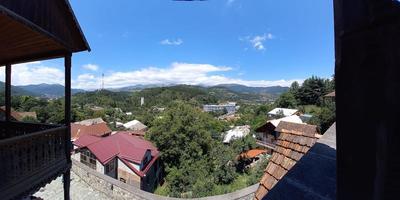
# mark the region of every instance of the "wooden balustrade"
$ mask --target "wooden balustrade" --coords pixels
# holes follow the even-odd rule
[[[18,198],[14,194],[23,195],[27,195],[31,192],[37,190],[37,186],[50,181],[69,169],[70,166],[67,161],[66,153],[67,129],[65,126],[59,126],[42,124],[38,124],[14,122],[0,122],[0,130],[1,136],[0,145],[0,196],[6,199]]]

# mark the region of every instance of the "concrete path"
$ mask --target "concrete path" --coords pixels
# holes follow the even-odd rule
[[[103,193],[93,189],[85,182],[80,178],[71,170],[71,185],[70,190],[71,200],[106,200],[111,199]],[[39,197],[45,200],[63,200],[63,190],[62,177],[58,177],[58,178],[39,190],[38,192],[34,194],[35,197]]]

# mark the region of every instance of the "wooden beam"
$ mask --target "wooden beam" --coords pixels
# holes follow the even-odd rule
[[[5,77],[6,81],[5,79],[5,98],[6,116],[6,120],[7,122],[11,121],[11,66],[10,64],[6,64]]]
[[[65,152],[66,156],[68,165],[71,166],[71,145],[72,147],[71,140],[71,129],[70,125],[71,119],[71,58],[72,56],[70,52],[69,54],[65,55],[64,61],[65,67],[65,110],[64,108],[65,117],[64,121],[65,121],[66,130],[65,145],[66,143]],[[70,198],[70,167],[63,175],[64,198],[65,200],[69,200]]]

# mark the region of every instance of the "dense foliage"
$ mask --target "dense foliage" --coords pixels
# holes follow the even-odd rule
[[[305,113],[312,114],[313,116],[309,123],[317,125],[320,129],[323,134],[335,120],[335,104],[333,100],[325,97],[324,96],[330,92],[334,91],[335,85],[334,79],[324,79],[317,77],[313,76],[305,80],[301,86],[296,82],[292,83],[289,91],[283,94],[277,99],[276,104],[277,107],[290,108],[296,108]]]
[[[108,122],[113,130],[117,129],[112,122],[126,122],[136,118],[151,128],[145,138],[152,141],[160,150],[165,172],[165,183],[155,191],[159,194],[180,197],[199,197],[227,193],[258,182],[269,159],[263,159],[252,168],[246,168],[246,160],[237,157],[243,152],[256,148],[255,140],[252,136],[254,130],[263,124],[268,120],[267,113],[275,107],[295,108],[313,115],[309,123],[317,124],[323,133],[335,120],[335,102],[322,96],[334,90],[334,80],[311,77],[300,86],[296,81],[291,86],[287,92],[285,88],[276,88],[282,93],[274,104],[266,104],[275,94],[239,93],[220,86],[208,88],[184,85],[168,87],[150,88],[132,92],[114,92],[106,90],[74,94],[72,98],[72,121],[78,121],[90,118],[100,117]],[[29,96],[15,95],[12,99],[12,107],[18,111],[36,111],[38,119],[27,118],[23,121],[49,123],[64,123],[64,98],[54,99],[47,99]],[[237,101],[240,107],[236,114],[238,118],[231,121],[217,120],[217,116],[225,112],[207,113],[201,112],[202,104],[221,103],[227,101]],[[251,132],[250,136],[235,140],[229,144],[222,144],[223,133],[232,127],[230,126],[250,125]],[[237,90],[245,90],[241,87],[230,86]],[[142,96],[144,100],[144,105],[140,104]],[[4,96],[0,94],[0,100],[4,100]]]
[[[236,159],[239,154],[255,147],[255,142],[254,138],[250,136],[240,139],[235,140],[231,145],[224,145],[221,141],[221,137],[212,137],[213,135],[222,133],[228,129],[227,123],[222,121],[217,120],[207,113],[201,112],[201,110],[183,102],[174,102],[166,111],[156,118],[146,136],[158,147],[161,153],[161,158],[164,164],[166,173],[166,187],[164,192],[169,195],[178,197],[182,196],[195,197],[199,197],[208,195],[219,194],[218,190],[223,186],[229,187],[229,184],[233,183],[238,176],[244,173],[244,168],[242,163]]]

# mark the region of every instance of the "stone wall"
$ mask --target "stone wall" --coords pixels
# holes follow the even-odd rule
[[[161,196],[151,193],[146,192],[119,181],[108,176],[102,174],[72,159],[73,164],[72,167],[72,171],[80,177],[84,181],[88,183],[92,188],[100,191],[107,195],[112,199],[127,199],[150,200],[180,200],[180,198],[174,198]],[[213,196],[200,198],[195,198],[192,200],[250,200],[254,198],[254,193],[258,187],[258,183],[249,187],[230,193],[222,195]]]

